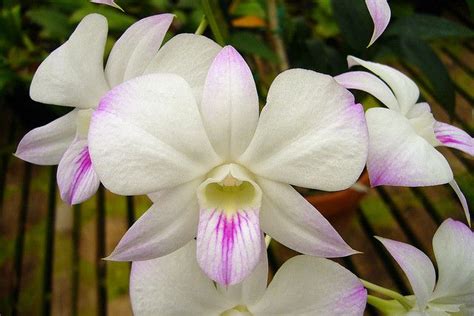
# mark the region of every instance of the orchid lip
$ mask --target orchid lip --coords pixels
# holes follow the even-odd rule
[[[225,215],[233,215],[238,209],[259,208],[261,204],[262,192],[260,188],[253,180],[252,174],[243,167],[236,164],[226,164],[215,168],[206,176],[208,177],[199,187],[197,192],[199,204],[201,209],[217,209],[224,210]]]

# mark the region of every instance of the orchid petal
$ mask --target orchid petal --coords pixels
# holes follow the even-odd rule
[[[458,303],[474,303],[474,234],[471,229],[461,222],[450,219],[446,219],[440,226],[433,237],[433,248],[439,272],[438,282],[432,298],[440,302],[453,304]]]
[[[444,123],[440,122],[436,122],[434,128],[434,132],[438,141],[444,146],[454,148],[462,151],[474,157],[474,139],[468,134],[464,131],[454,126]]]
[[[72,205],[80,203],[90,198],[97,191],[100,184],[100,181],[97,174],[92,166],[87,143],[87,139],[76,137],[76,138],[69,147],[59,163],[57,174],[57,179],[61,197],[64,201]]]
[[[406,117],[417,134],[425,139],[429,143],[434,147],[440,143],[436,138],[434,131],[434,127],[436,122],[431,111],[429,104],[425,102],[421,102],[414,105],[411,109],[406,115]]]
[[[276,240],[284,245],[301,253],[328,258],[346,256],[356,253],[357,252],[347,245],[338,233],[322,215],[294,189],[289,185],[259,178],[258,182],[263,192],[263,198],[260,219],[262,230]]]
[[[452,187],[459,199],[463,208],[469,226],[471,226],[471,222],[469,208],[467,201],[459,186],[455,180],[453,180],[449,182],[450,186]]]
[[[167,255],[185,245],[196,236],[196,230],[198,223],[198,212],[199,208],[196,196],[196,190],[202,179],[198,179],[181,185],[180,186],[160,191],[160,199],[153,204],[132,226],[124,235],[115,249],[107,259],[115,261],[139,261],[152,259]]]
[[[269,179],[299,186],[329,191],[346,189],[357,180],[365,165],[367,149],[367,130],[362,107],[358,104],[354,104],[354,96],[334,81],[331,77],[307,70],[293,69],[281,73],[273,82],[268,94],[267,104],[262,111],[254,137],[246,151],[238,160],[256,174]]]
[[[145,71],[145,74],[156,73],[171,73],[179,75],[187,81],[193,90],[198,104],[201,101],[203,88],[209,68],[215,57],[220,52],[221,48],[218,44],[204,36],[192,34],[178,34],[167,42],[163,46],[152,60]]]
[[[110,53],[105,70],[105,75],[111,88],[119,84],[125,81],[136,77],[144,73],[144,71],[158,51],[165,35],[173,19],[173,14],[161,14],[145,18],[135,23],[127,29],[123,35],[117,40]]]
[[[197,264],[195,255],[196,251],[196,241],[191,241],[184,247],[166,256],[154,260],[133,262],[130,280],[130,296],[134,315],[218,315],[222,312],[233,307],[217,290],[212,281],[206,277]]]
[[[258,209],[245,209],[239,210],[231,216],[226,215],[224,211],[208,209],[202,209],[200,213],[199,224],[197,236],[197,258],[200,266],[209,278],[222,285],[233,285],[239,283],[243,280],[252,272],[259,261],[262,254],[262,241],[263,237],[260,229],[258,215]]]
[[[42,62],[34,75],[30,88],[30,95],[33,100],[44,103],[83,108],[91,108],[96,107],[102,95],[109,89],[103,71],[103,56],[107,33],[107,23],[106,18],[98,14],[91,14],[84,17],[68,40],[61,46],[55,50]]]
[[[370,41],[368,47],[372,45],[382,34],[388,25],[390,20],[391,14],[390,7],[386,0],[366,0],[365,2],[371,17],[374,24],[374,30]]]
[[[366,113],[366,118],[370,137],[367,167],[372,186],[384,185],[407,186],[420,186],[435,185],[447,183],[453,179],[453,175],[448,163],[444,157],[431,145],[422,137],[418,136],[407,118],[403,117],[400,113],[390,110],[382,108],[371,108]]]
[[[103,4],[111,6],[118,9],[122,11],[125,11],[117,4],[116,4],[114,0],[91,0],[92,3]]]
[[[347,89],[354,89],[363,91],[368,93],[375,97],[389,108],[393,110],[399,111],[399,107],[398,102],[389,87],[381,80],[378,77],[367,72],[359,71],[353,71],[344,73],[333,78],[338,82],[338,83]]]
[[[34,129],[29,132],[23,137],[18,146],[15,155],[21,159],[29,162],[41,165],[57,165],[73,140],[76,132],[76,126],[77,110],[73,110],[67,114],[57,119],[46,125]]]
[[[231,46],[225,46],[214,60],[209,70],[205,83],[200,110],[207,133],[217,153],[225,160],[231,160],[237,158],[247,147],[255,131],[257,124],[259,112],[259,107],[257,91],[251,71],[242,56]]]
[[[297,256],[290,259],[278,270],[264,295],[260,301],[254,305],[248,307],[251,313],[256,316],[261,315],[363,315],[367,298],[367,292],[356,276],[338,264],[326,259],[303,256]]]
[[[201,184],[198,190],[199,205],[201,209],[197,237],[197,257],[198,263],[206,274],[213,280],[222,285],[232,285],[240,282],[250,274],[259,262],[262,254],[263,237],[259,226],[259,212],[262,195],[261,190],[242,167],[234,164],[219,166],[208,175],[208,179]]]
[[[229,300],[233,302],[235,306],[242,305],[248,306],[254,304],[260,300],[266,290],[268,281],[268,259],[265,249],[263,254],[262,254],[259,262],[253,272],[241,283],[231,286],[222,286],[217,284],[218,291]]]
[[[404,272],[408,279],[415,295],[417,304],[420,310],[423,311],[431,297],[435,284],[436,275],[433,265],[428,257],[418,249],[408,244],[392,240],[379,237],[375,237],[380,241],[395,260]]]
[[[192,180],[205,174],[214,166],[219,164],[220,160],[214,152],[205,132],[195,100],[189,85],[182,78],[172,74],[153,74],[139,77],[128,81],[111,90],[102,100],[99,107],[93,115],[89,133],[90,150],[94,165],[104,185],[110,190],[116,193],[126,195],[144,194],[175,186]]]
[[[415,83],[411,79],[401,72],[391,67],[381,64],[362,60],[353,56],[348,56],[347,59],[349,67],[352,67],[358,65],[365,67],[374,73],[387,83],[396,97],[402,114],[406,114],[417,101],[419,97],[419,90]]]

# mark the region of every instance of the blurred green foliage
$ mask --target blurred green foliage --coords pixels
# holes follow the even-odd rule
[[[127,27],[139,19],[152,14],[170,12],[176,15],[170,34],[195,31],[205,12],[211,25],[205,34],[224,44],[232,44],[245,55],[254,72],[261,94],[265,95],[269,85],[278,72],[281,57],[275,51],[274,37],[275,33],[283,40],[290,67],[302,67],[334,75],[347,71],[346,56],[350,54],[366,59],[377,61],[402,61],[418,68],[434,90],[439,101],[452,113],[454,106],[454,88],[446,69],[431,47],[432,42],[460,40],[474,36],[472,30],[458,23],[439,16],[441,11],[437,12],[424,1],[391,0],[392,20],[386,32],[372,47],[366,48],[371,35],[373,26],[363,0],[330,0],[276,1],[278,16],[270,18],[266,0],[177,0],[173,1],[159,0],[117,0],[118,4],[125,9],[125,13],[110,7],[91,3],[87,0],[3,0],[0,13],[0,96],[13,96],[21,91],[26,91],[36,68],[47,55],[67,39],[79,21],[87,14],[95,12],[105,15],[109,24],[109,40],[105,51],[109,51],[113,43]],[[449,10],[454,5],[472,6],[472,1],[440,1],[440,10]],[[272,31],[269,26],[272,18],[277,20],[278,29]]]

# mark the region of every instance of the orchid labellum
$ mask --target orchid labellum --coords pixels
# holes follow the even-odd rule
[[[444,123],[435,120],[427,103],[417,103],[419,96],[419,90],[415,83],[405,75],[397,70],[388,66],[362,60],[349,55],[348,60],[349,66],[361,65],[377,75],[377,77],[367,72],[359,71],[348,72],[335,77],[336,81],[346,88],[365,91],[380,100],[388,108],[373,108],[366,111],[366,116],[369,133],[369,150],[367,168],[372,186],[384,185],[405,186],[411,187],[436,185],[449,183],[458,195],[463,206],[467,220],[470,224],[470,216],[468,206],[465,198],[454,179],[452,171],[446,159],[434,148],[438,146],[446,146],[458,149],[469,155],[474,155],[474,139],[457,127]]]
[[[443,222],[436,232],[433,238],[433,248],[438,268],[438,278],[437,282],[434,268],[429,258],[422,252],[409,244],[378,237],[381,242],[403,270],[409,281],[415,295],[407,298],[412,302],[412,308],[409,312],[394,300],[386,306],[392,314],[401,315],[405,314],[410,315],[474,315],[474,233],[467,226],[460,222],[449,219]]]
[[[206,274],[220,284],[229,285],[241,282],[254,269],[262,254],[262,230],[283,244],[302,253],[326,257],[346,256],[354,253],[324,217],[300,195],[291,185],[330,191],[346,189],[357,180],[365,164],[367,151],[367,131],[362,107],[355,103],[351,93],[336,83],[331,77],[307,70],[295,69],[284,72],[277,77],[270,88],[266,105],[259,117],[259,103],[255,84],[249,67],[234,48],[227,46],[219,52],[209,69],[201,97],[196,97],[187,82],[177,75],[160,73],[140,77],[122,84],[107,93],[93,115],[89,136],[92,161],[105,186],[115,193],[126,195],[149,194],[154,204],[127,232],[109,259],[132,261],[153,259],[173,252],[197,236],[197,261]]]
[[[227,287],[217,286],[201,272],[195,258],[196,242],[191,240],[186,246],[171,254],[161,258],[147,261],[133,262],[130,280],[130,291],[133,313],[138,316],[149,315],[222,315],[226,316],[235,315],[350,315],[362,315],[366,304],[367,292],[357,277],[338,264],[326,259],[304,256],[297,256],[287,261],[277,272],[267,288],[268,267],[266,256],[262,257],[254,272],[240,284]]]
[[[35,129],[26,134],[19,144],[16,155],[26,161],[42,165],[52,165],[59,164],[57,177],[62,199],[71,204],[79,203],[87,199],[95,193],[100,183],[99,179],[92,166],[89,154],[87,135],[92,111],[98,106],[100,98],[114,86],[149,71],[164,71],[182,74],[196,91],[201,90],[209,66],[220,47],[212,41],[197,35],[183,34],[175,37],[159,50],[162,41],[173,19],[172,14],[162,14],[143,19],[132,25],[115,44],[110,54],[104,71],[103,58],[107,34],[107,22],[104,16],[92,13],[82,20],[67,42],[51,53],[39,67],[34,76],[30,89],[31,98],[39,102],[76,108],[64,116],[44,126]],[[185,75],[190,69],[194,71],[191,77]]]

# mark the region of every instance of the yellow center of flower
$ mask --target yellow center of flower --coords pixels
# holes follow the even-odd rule
[[[246,306],[242,305],[238,305],[222,313],[221,312],[221,316],[250,316],[252,315]]]
[[[261,203],[261,191],[257,184],[252,180],[249,173],[242,167],[235,164],[229,164],[218,167],[209,173],[208,179],[201,184],[198,190],[198,196],[200,208],[211,209],[218,209],[223,211],[228,215],[232,215],[238,210],[250,208],[259,208]]]

